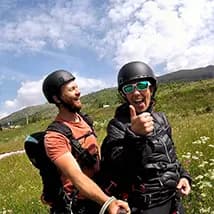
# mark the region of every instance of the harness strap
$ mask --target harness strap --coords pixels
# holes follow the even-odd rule
[[[63,123],[58,121],[54,121],[50,124],[46,130],[47,131],[54,131],[58,132],[62,134],[69,139],[69,142],[74,149],[74,153],[78,156],[80,167],[90,167],[96,163],[97,159],[97,155],[91,155],[88,151],[88,150],[83,148],[78,140],[85,137],[85,138],[92,134],[96,136],[94,132],[94,130],[92,126],[93,122],[89,120],[89,118],[84,115],[80,114],[85,121],[91,128],[92,131],[88,132],[84,135],[77,139],[74,138],[72,131],[68,126]],[[71,206],[71,203],[73,203],[79,191],[75,188],[73,192],[69,196],[68,194],[64,192],[61,182],[60,183],[60,190],[61,190],[63,194],[59,197],[60,201],[56,203],[48,204],[54,209],[63,209]]]
[[[91,167],[96,163],[97,159],[97,154],[93,155],[90,154],[88,150],[83,148],[79,141],[79,139],[85,137],[87,137],[92,134],[94,134],[94,131],[88,132],[84,135],[82,136],[78,139],[75,139],[72,133],[72,131],[68,126],[63,123],[58,121],[55,121],[49,125],[47,129],[47,130],[51,131],[55,131],[60,133],[67,137],[69,140],[70,145],[74,148],[74,156],[76,155],[79,161],[80,166],[81,168],[86,167]]]
[[[117,186],[117,184],[113,181],[111,179],[109,186],[108,185],[105,189],[105,192],[109,195],[115,195],[113,194],[112,194],[116,188]]]
[[[179,166],[179,164],[177,162],[173,163],[169,163],[160,162],[156,163],[150,163],[145,165],[145,168],[148,169],[153,169],[162,170],[164,171],[170,169],[174,169],[176,170]]]
[[[129,194],[128,197],[128,203],[129,203],[131,207],[145,208],[160,204],[160,202],[163,203],[166,201],[167,201],[175,196],[175,192],[172,191],[170,192],[167,190],[163,191],[160,191],[149,193],[146,194],[139,191],[135,191]]]

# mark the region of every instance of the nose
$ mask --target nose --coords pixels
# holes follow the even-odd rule
[[[133,92],[131,93],[136,94],[140,94],[140,92],[137,88],[135,84]]]
[[[76,96],[80,96],[81,94],[79,89],[76,89],[76,93],[75,91]]]

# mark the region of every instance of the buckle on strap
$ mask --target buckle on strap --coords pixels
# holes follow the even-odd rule
[[[143,201],[145,204],[149,204],[149,206],[152,202],[152,195],[150,194],[145,194],[143,197]]]
[[[146,191],[146,187],[144,183],[143,183],[139,185],[134,185],[134,183],[131,187],[132,192],[135,191],[139,191],[143,193]]]
[[[117,186],[117,184],[115,182],[111,180],[109,186],[108,185],[105,189],[105,192],[110,195],[112,195],[114,191]]]

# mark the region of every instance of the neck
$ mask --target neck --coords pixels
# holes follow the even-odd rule
[[[59,114],[58,114],[62,120],[67,121],[75,122],[79,122],[79,116],[77,112],[73,113],[75,112],[71,112],[65,109],[61,109],[59,112]]]

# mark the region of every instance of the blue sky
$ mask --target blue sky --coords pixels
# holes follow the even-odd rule
[[[116,86],[116,76],[119,68],[125,63],[132,60],[140,60],[149,64],[155,70],[156,76],[181,69],[187,69],[203,67],[214,63],[214,0],[163,0],[72,0],[1,0],[0,9],[0,64],[0,118],[28,106],[46,103],[41,88],[42,82],[47,74],[57,69],[66,69],[70,71],[77,77],[77,81],[83,94],[109,87]]]

